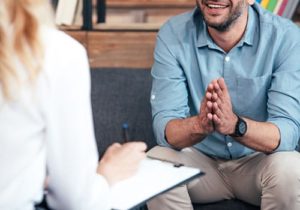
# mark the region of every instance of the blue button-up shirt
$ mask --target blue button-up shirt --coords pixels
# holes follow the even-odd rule
[[[161,28],[158,34],[154,57],[155,61],[152,68],[153,84],[151,95],[151,100],[154,132],[159,145],[169,146],[165,138],[165,127],[170,120],[185,118],[199,114],[200,105],[208,85],[212,80],[220,77],[224,78],[230,93],[234,112],[239,115],[256,121],[273,123],[280,129],[281,141],[277,151],[294,150],[298,142],[300,130],[300,29],[290,21],[274,15],[262,9],[257,3],[249,7],[249,13],[247,25],[244,35],[238,44],[227,53],[214,43],[207,30],[207,27],[198,9],[172,18]],[[209,155],[227,159],[235,159],[253,153],[253,150],[244,146],[230,137],[215,132],[193,147]]]

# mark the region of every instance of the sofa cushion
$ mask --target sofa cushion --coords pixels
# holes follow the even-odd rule
[[[129,131],[130,139],[144,141],[148,144],[148,150],[156,144],[154,139],[152,130],[151,109],[149,97],[150,97],[151,81],[150,71],[148,69],[144,70],[140,69],[95,69],[91,71],[92,85],[92,104],[94,121],[95,133],[100,156],[108,146],[114,142],[122,142],[122,124],[126,122],[129,126]]]

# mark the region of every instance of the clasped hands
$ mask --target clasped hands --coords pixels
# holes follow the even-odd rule
[[[225,82],[223,78],[219,78],[212,81],[208,86],[204,97],[201,103],[200,112],[198,116],[199,124],[202,129],[203,133],[208,134],[214,131],[218,132],[224,135],[229,135],[234,133],[236,123],[238,119],[236,115],[232,109],[232,105],[230,95]]]

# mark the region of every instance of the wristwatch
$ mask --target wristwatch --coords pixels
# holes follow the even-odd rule
[[[237,115],[238,120],[235,126],[235,130],[233,134],[232,134],[229,136],[236,137],[240,137],[244,136],[247,131],[247,125],[246,121],[242,119],[242,118]]]

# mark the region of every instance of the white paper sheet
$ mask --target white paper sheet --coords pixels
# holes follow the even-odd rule
[[[162,161],[147,158],[143,160],[138,171],[136,175],[130,178],[120,182],[113,186],[112,189],[113,209],[124,210],[129,209],[139,204],[144,202],[158,194],[179,184],[189,179],[194,176],[200,175],[200,169],[187,167],[183,166],[175,168],[173,164]]]

